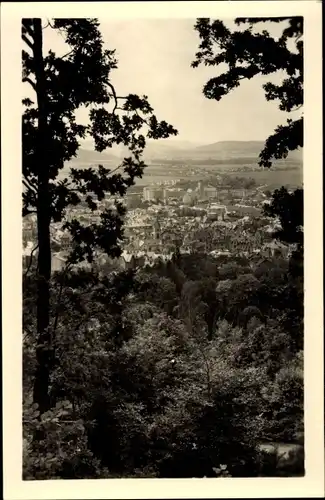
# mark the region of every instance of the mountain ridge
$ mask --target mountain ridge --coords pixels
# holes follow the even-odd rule
[[[239,157],[252,156],[258,158],[259,154],[263,149],[265,145],[265,141],[233,141],[220,141],[202,146],[197,147],[195,151],[200,151],[201,153],[214,154],[218,153],[224,155],[231,153],[231,157]],[[288,155],[288,159],[302,159],[302,148],[294,151],[290,151]]]
[[[203,160],[229,161],[242,158],[244,160],[249,158],[257,161],[260,153],[264,147],[264,141],[218,141],[213,143],[191,147],[181,146],[181,142],[177,146],[171,143],[167,144],[162,141],[149,141],[144,152],[144,160],[162,160],[194,160]],[[77,157],[70,160],[69,164],[115,163],[120,162],[123,157],[129,153],[126,147],[115,147],[101,152],[86,148],[83,145],[78,151]],[[288,160],[295,161],[302,163],[303,150],[299,149],[294,151],[290,151],[288,155]]]

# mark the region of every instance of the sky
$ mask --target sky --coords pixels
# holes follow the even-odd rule
[[[158,119],[162,119],[172,124],[179,131],[178,140],[202,144],[231,140],[265,140],[278,124],[285,123],[288,115],[278,109],[278,102],[266,102],[262,85],[268,81],[276,81],[280,76],[266,77],[258,76],[249,81],[245,81],[219,102],[205,98],[201,90],[208,79],[218,74],[219,68],[207,68],[203,66],[194,69],[190,66],[198,49],[199,37],[194,29],[195,19],[152,19],[115,20],[99,19],[106,48],[115,49],[119,68],[112,71],[111,78],[119,96],[131,93],[147,95]],[[44,30],[45,47],[60,52],[64,46],[62,38],[51,30]],[[86,121],[86,114],[84,110],[79,114],[81,121]],[[277,35],[273,29],[279,30],[279,25],[272,24],[271,33]],[[262,29],[270,29],[266,22]]]

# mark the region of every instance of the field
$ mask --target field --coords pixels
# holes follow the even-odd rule
[[[191,165],[185,166],[165,164],[162,163],[158,165],[148,165],[142,178],[136,181],[137,186],[144,186],[156,183],[161,183],[166,181],[187,179],[187,180],[196,182],[208,177],[212,174],[221,174],[246,178],[252,178],[260,185],[265,185],[272,190],[282,186],[287,186],[292,188],[301,187],[303,183],[302,169],[299,164],[293,165],[289,163],[287,167],[283,166],[281,168],[269,169],[244,170],[235,164],[215,165]],[[68,176],[70,167],[66,166],[60,173],[60,178]],[[87,165],[80,165],[80,167],[77,162],[72,166],[82,168]],[[104,165],[113,169],[116,165]]]
[[[179,170],[177,169],[171,170],[169,166],[162,166],[157,167],[149,166],[145,168],[145,172],[142,179],[137,179],[136,184],[144,186],[155,183],[169,181],[177,179],[178,180],[186,179],[196,181],[198,181],[204,177],[205,171],[192,173],[190,167],[188,172],[186,169]]]
[[[172,168],[168,165],[152,166],[148,165],[145,170],[143,177],[136,180],[136,186],[145,186],[156,183],[174,180],[177,179],[179,180],[184,179],[190,179],[194,181],[198,181],[204,177],[204,171],[202,168],[202,173],[199,172],[192,175],[191,170],[194,170],[189,167],[188,172],[186,169]],[[59,179],[61,180],[69,176],[70,166],[66,166],[59,172]],[[114,169],[116,165],[104,165],[105,167]],[[76,162],[72,167],[76,168],[80,167]],[[81,168],[85,168],[87,166],[82,164]]]
[[[282,186],[287,186],[293,188],[302,187],[303,183],[303,179],[302,170],[298,169],[278,170],[274,170],[264,169],[252,171],[253,172],[245,171],[229,172],[229,175],[237,176],[242,177],[252,178],[260,185],[267,185],[271,190],[276,189]]]
[[[248,171],[240,169],[232,170],[235,165],[215,166],[200,166],[196,165],[195,167],[188,167],[188,174],[184,168],[180,169],[175,166],[173,171],[169,166],[154,166],[148,166],[142,179],[137,180],[137,185],[145,185],[157,182],[161,182],[173,179],[185,179],[197,181],[207,176],[207,174],[217,173],[246,178],[252,178],[260,185],[266,185],[272,190],[283,186],[287,186],[291,188],[301,187],[303,183],[302,169],[298,167],[294,168],[290,166],[276,169],[259,169]],[[196,172],[193,174],[193,168]]]

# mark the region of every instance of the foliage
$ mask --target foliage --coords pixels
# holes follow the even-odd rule
[[[63,479],[76,479],[95,478],[105,473],[100,467],[100,463],[92,454],[87,446],[87,440],[83,420],[74,420],[70,401],[62,401],[49,411],[44,413],[40,416],[37,405],[33,404],[31,400],[26,400],[24,407],[23,468],[23,476],[25,480],[36,479],[55,479],[59,477]],[[34,436],[35,432],[40,436],[37,440]]]
[[[281,229],[275,232],[274,236],[282,241],[286,243],[303,245],[303,189],[297,189],[291,193],[283,187],[282,188],[274,191],[270,204],[265,206],[264,210],[266,215],[273,217],[278,217],[281,225]]]
[[[222,361],[216,362],[213,347],[204,342],[199,346],[197,338],[190,339],[184,323],[170,318],[164,313],[155,313],[152,317],[137,325],[132,337],[116,350],[101,341],[98,334],[85,352],[86,336],[75,339],[73,345],[64,343],[64,349],[60,349],[60,366],[54,375],[58,388],[68,391],[60,397],[67,397],[74,402],[75,410],[81,413],[88,429],[89,447],[102,464],[114,474],[134,474],[136,469],[143,469],[158,477],[172,477],[180,473],[179,467],[187,467],[187,472],[183,469],[186,478],[194,474],[215,476],[211,467],[230,460],[229,450],[245,455],[248,451],[253,455],[251,430],[244,445],[244,436],[242,428],[245,410],[249,419],[245,425],[248,432],[256,399],[253,392],[249,397],[249,384],[245,390],[245,396],[242,402],[236,399],[242,394],[246,378],[245,374],[227,370]],[[230,462],[230,469],[236,475],[242,469]],[[216,441],[214,447],[207,447],[208,436]],[[225,436],[223,446],[218,439],[218,432]],[[181,466],[177,457],[183,455],[187,458]],[[216,418],[220,420],[219,429],[211,424]],[[200,433],[211,422],[207,436]],[[225,397],[230,399],[227,407]],[[89,421],[94,422],[89,428]],[[232,437],[229,442],[229,431]],[[228,426],[221,431],[223,425]]]
[[[264,398],[266,402],[266,411],[271,413],[268,419],[268,429],[266,430],[271,436],[276,438],[281,441],[288,442],[298,440],[303,431],[303,360],[300,352],[287,365],[283,365],[277,373],[273,382],[266,385],[264,389]]]
[[[284,76],[281,84],[277,85],[270,82],[263,85],[266,100],[279,100],[279,109],[288,113],[299,109],[303,104],[303,17],[271,18],[237,18],[234,22],[238,25],[244,25],[246,29],[230,31],[221,20],[211,20],[207,18],[198,19],[195,26],[200,38],[199,50],[196,54],[196,58],[192,63],[192,67],[196,68],[201,64],[208,66],[222,66],[222,73],[211,79],[205,84],[203,92],[206,97],[218,101],[238,86],[242,80],[250,79],[258,75],[270,75],[280,70]],[[260,155],[260,166],[271,167],[273,158],[277,159],[286,158],[289,152],[303,146],[303,117],[294,120],[288,119],[286,125],[279,125],[272,136],[267,138],[264,148]],[[282,23],[283,27],[282,35],[278,38],[271,36],[267,30],[258,31],[254,29],[257,24],[267,22]],[[225,65],[229,66],[227,70],[223,69]]]
[[[226,281],[217,277],[193,281],[185,276],[180,295],[170,279],[170,266],[157,268],[158,273],[141,270],[100,278],[89,272],[70,273],[56,332],[56,362],[51,376],[50,391],[52,409],[63,401],[70,401],[71,425],[47,433],[45,442],[25,449],[25,477],[118,477],[217,477],[227,475],[235,477],[290,474],[301,472],[301,459],[284,461],[258,450],[260,441],[297,441],[303,430],[302,363],[291,328],[285,329],[278,312],[272,319],[272,308],[262,311],[252,304],[252,291],[258,290],[264,279],[268,286],[264,293],[272,293],[270,270],[277,268],[288,274],[288,268],[283,261],[274,259],[265,266],[258,264],[258,278],[244,274]],[[59,445],[68,431],[82,451],[79,465],[71,447],[66,451],[64,465],[60,455],[48,470],[45,451]],[[25,355],[32,359],[35,348],[35,338],[26,334]],[[215,318],[211,337],[208,327],[209,309],[220,318]],[[32,366],[25,364],[24,376],[27,382],[31,377]],[[26,430],[35,432],[40,425],[35,418]],[[233,324],[225,320],[228,309],[233,312]],[[285,292],[283,288],[278,291],[278,307]],[[165,308],[169,300],[176,302],[177,308]],[[222,292],[224,309],[219,310]],[[57,418],[50,412],[49,420]],[[68,312],[74,307],[73,318]],[[40,463],[35,456],[44,457]],[[179,264],[183,256],[177,256]],[[60,274],[55,279],[60,283]]]

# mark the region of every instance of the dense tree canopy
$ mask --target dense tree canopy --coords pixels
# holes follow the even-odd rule
[[[251,263],[251,274],[243,273],[224,280],[217,275],[194,280],[188,266],[188,274],[181,270],[183,256],[175,256],[174,263],[158,264],[149,270],[140,269],[135,272],[113,273],[102,279],[88,271],[71,271],[66,278],[66,286],[55,337],[56,360],[51,372],[50,397],[51,409],[38,421],[38,410],[26,399],[25,404],[25,446],[24,473],[26,478],[137,477],[213,477],[230,474],[237,477],[278,474],[276,456],[273,464],[265,465],[258,447],[260,441],[296,441],[302,429],[303,408],[302,391],[303,384],[301,351],[303,336],[296,309],[302,303],[296,279],[291,277],[289,266],[280,259]],[[24,340],[24,387],[27,395],[35,367],[35,338],[28,334]],[[53,305],[55,310],[61,277],[60,273],[55,276],[52,294]],[[44,440],[31,440],[31,434],[36,429],[44,430]],[[269,273],[278,268],[278,279],[273,280]],[[35,293],[30,287],[25,293],[32,298]],[[192,256],[200,262],[202,255]]]

